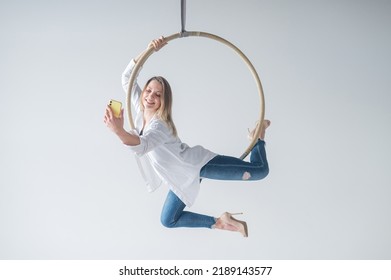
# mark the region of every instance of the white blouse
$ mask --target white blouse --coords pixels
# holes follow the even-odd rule
[[[165,122],[155,116],[145,128],[140,136],[140,132],[143,127],[143,112],[140,103],[141,89],[136,81],[133,89],[131,98],[133,106],[135,110],[135,129],[129,133],[138,134],[140,138],[140,144],[135,146],[128,146],[135,154],[141,173],[146,183],[149,192],[156,190],[159,186],[164,185],[168,187],[189,207],[193,204],[199,192],[200,186],[200,169],[209,161],[217,155],[201,146],[190,147],[172,134],[170,129]],[[122,85],[126,93],[127,92],[131,73],[135,64],[133,59],[125,69],[122,75]]]

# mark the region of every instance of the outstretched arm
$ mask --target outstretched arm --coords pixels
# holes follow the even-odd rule
[[[124,129],[124,120],[123,116],[125,111],[122,109],[119,118],[115,117],[110,107],[111,106],[107,106],[106,111],[104,117],[104,122],[107,126],[110,129],[116,134],[125,145],[131,146],[135,146],[140,145],[140,139],[138,135],[132,134],[128,132]],[[162,35],[160,38],[152,40],[148,45],[148,48],[153,47],[155,51],[159,51],[161,48],[167,44],[164,37]],[[128,82],[132,68],[128,66],[123,74],[122,79],[122,83],[125,91],[127,91]],[[145,51],[138,56],[133,60],[135,64],[145,52]]]
[[[122,74],[122,86],[126,94],[128,90],[130,77],[132,72],[135,65],[145,53],[148,50],[144,50],[143,52],[139,54],[136,58],[132,59],[125,69],[123,73]],[[167,43],[164,37],[162,35],[160,38],[152,40],[148,45],[148,49],[152,47],[153,47],[155,51],[159,51],[162,47],[166,45]],[[134,95],[132,95],[132,102],[134,106],[135,104],[136,110],[138,104],[137,100],[139,95],[141,94],[141,90],[138,84],[136,82],[134,90],[133,88]]]
[[[120,139],[123,143],[124,144],[130,146],[135,146],[140,144],[140,140],[139,136],[130,133],[125,130],[123,126],[124,126],[124,117],[123,119],[124,110],[122,109],[119,118],[115,117],[110,106],[107,106],[104,118],[104,122],[110,130],[112,130]]]

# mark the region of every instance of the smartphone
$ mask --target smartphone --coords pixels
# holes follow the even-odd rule
[[[120,115],[120,114],[122,107],[122,103],[118,101],[112,99],[111,101],[110,99],[109,105],[111,108],[113,112],[114,116],[118,118]]]

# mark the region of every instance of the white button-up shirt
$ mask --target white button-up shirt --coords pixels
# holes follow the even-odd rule
[[[141,173],[146,183],[148,191],[152,192],[162,185],[167,185],[188,207],[193,204],[199,192],[200,186],[200,169],[209,161],[217,155],[201,146],[190,147],[186,144],[181,142],[179,138],[173,135],[166,123],[155,116],[152,119],[147,126],[143,128],[143,112],[140,103],[141,89],[136,82],[132,92],[131,100],[135,110],[136,115],[134,120],[135,130],[130,133],[136,133],[140,138],[140,144],[135,146],[128,146],[135,154]],[[127,92],[131,73],[135,63],[133,59],[128,65],[122,75],[122,85],[126,93]],[[143,134],[139,135],[142,128]]]

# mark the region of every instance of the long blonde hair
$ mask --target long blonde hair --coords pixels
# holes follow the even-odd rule
[[[173,99],[171,87],[167,80],[164,78],[160,76],[154,76],[147,81],[144,87],[142,92],[145,93],[144,92],[151,81],[157,81],[162,86],[163,90],[163,92],[161,100],[161,105],[156,114],[159,118],[165,122],[171,130],[173,135],[177,137],[177,131],[174,123],[172,117],[172,107]],[[141,106],[143,109],[142,99],[140,99]]]

